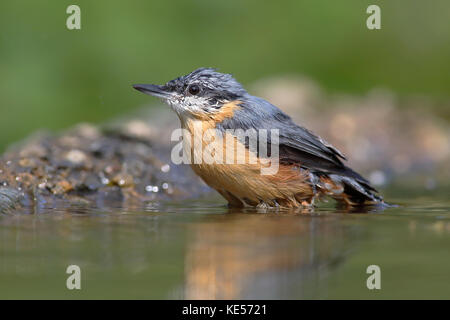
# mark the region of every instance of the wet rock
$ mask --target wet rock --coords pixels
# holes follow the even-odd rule
[[[0,209],[13,208],[18,209],[17,203],[27,212],[48,212],[47,208],[55,208],[71,206],[117,207],[131,205],[135,206],[144,205],[148,202],[176,200],[185,199],[199,196],[211,191],[191,170],[188,166],[180,166],[176,169],[170,170],[170,131],[166,128],[153,128],[141,120],[121,121],[119,125],[100,128],[85,124],[79,125],[58,135],[41,135],[28,140],[23,144],[17,144],[9,149],[0,159],[0,187],[6,188],[0,197]],[[150,185],[153,186],[150,193],[146,187]],[[163,133],[157,136],[152,132],[158,132]]]
[[[23,196],[22,192],[12,188],[2,187],[0,187],[0,213],[6,213],[17,208],[19,206]]]

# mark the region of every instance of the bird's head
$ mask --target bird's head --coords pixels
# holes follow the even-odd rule
[[[220,109],[226,104],[244,97],[247,93],[240,83],[235,80],[231,75],[220,73],[210,68],[200,68],[187,75],[179,77],[170,81],[163,85],[145,84],[139,84],[133,85],[134,88],[144,93],[161,98],[174,109],[177,114],[182,118],[187,117],[197,117],[212,116],[215,114],[220,113]]]

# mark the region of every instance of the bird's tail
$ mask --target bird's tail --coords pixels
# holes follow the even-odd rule
[[[322,193],[330,196],[342,204],[354,206],[373,205],[385,205],[383,198],[379,195],[377,190],[371,186],[367,180],[358,175],[351,177],[347,175],[330,174],[328,175],[323,175],[319,177],[319,182],[318,186]]]

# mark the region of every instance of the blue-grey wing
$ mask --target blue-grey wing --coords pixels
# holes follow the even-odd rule
[[[241,108],[237,110],[232,118],[225,119],[219,126],[223,129],[257,129],[255,130],[265,129],[269,132],[274,129],[279,131],[279,154],[281,163],[293,164],[297,164],[318,173],[337,174],[350,177],[367,184],[367,180],[343,164],[344,156],[339,150],[321,138],[310,131],[294,123],[291,118],[275,106],[263,99],[252,96],[248,96],[240,103]]]

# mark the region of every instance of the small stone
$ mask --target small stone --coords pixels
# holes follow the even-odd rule
[[[100,136],[100,131],[94,126],[90,124],[86,123],[82,123],[78,125],[77,124],[76,129],[77,133],[81,135],[83,137],[87,139],[98,139]]]
[[[108,174],[110,174],[114,172],[114,170],[113,166],[108,166],[103,170]]]
[[[20,160],[19,161],[19,165],[22,167],[28,168],[32,168],[37,166],[37,163],[35,159],[31,158],[24,158]]]
[[[161,171],[165,173],[169,172],[170,170],[170,166],[169,164],[165,164],[161,167]]]
[[[79,165],[84,163],[87,159],[87,158],[86,154],[82,151],[74,149],[70,151],[66,154],[65,159],[66,160],[76,165]]]
[[[112,182],[121,187],[132,187],[134,184],[134,180],[132,176],[127,174],[118,174],[113,178]]]
[[[58,144],[67,148],[73,148],[71,149],[81,148],[84,146],[83,145],[79,137],[75,136],[71,135],[65,135],[61,136],[58,140]]]
[[[125,129],[128,134],[135,137],[147,139],[151,138],[152,134],[152,131],[149,125],[143,121],[137,120],[127,123]]]
[[[59,182],[58,182],[54,188],[53,187],[52,191],[55,195],[64,194],[74,189],[73,188],[73,187],[68,181],[64,180]]]
[[[38,144],[32,144],[25,146],[23,150],[20,151],[19,156],[23,158],[28,158],[32,157],[43,158],[47,156],[47,153],[46,149],[42,146]]]

